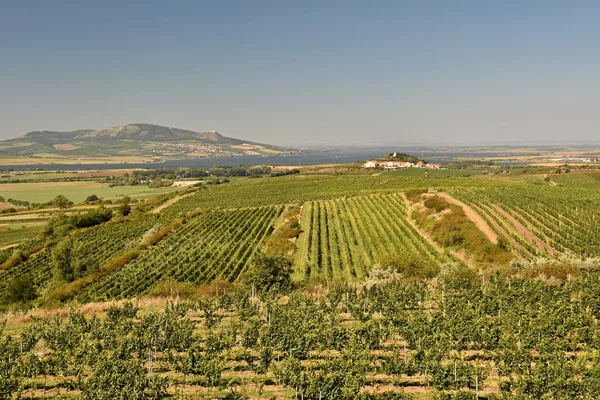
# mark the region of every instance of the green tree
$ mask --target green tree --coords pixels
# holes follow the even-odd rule
[[[130,206],[131,199],[129,196],[126,196],[122,199],[122,203],[118,210],[119,214],[123,216],[126,216],[130,214],[132,210],[131,205]]]
[[[58,195],[53,199],[52,204],[60,208],[60,209],[64,209],[69,207],[74,204],[73,203],[73,202],[69,200],[63,195]]]
[[[25,275],[20,277],[15,278],[10,282],[6,288],[5,298],[5,302],[10,303],[24,303],[32,300],[36,298],[37,296],[33,281],[29,275]]]
[[[246,277],[246,283],[254,288],[259,294],[264,295],[268,293],[282,293],[289,292],[292,287],[291,279],[292,267],[292,262],[287,258],[283,256],[273,256],[259,255],[254,260],[253,265]]]
[[[73,263],[73,241],[69,238],[58,243],[52,250],[51,257],[54,270],[54,276],[61,281],[72,282],[75,278],[75,271]]]

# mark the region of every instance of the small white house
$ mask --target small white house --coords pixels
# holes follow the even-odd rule
[[[379,166],[379,162],[371,160],[368,160],[363,166],[363,167],[368,168],[375,168]]]

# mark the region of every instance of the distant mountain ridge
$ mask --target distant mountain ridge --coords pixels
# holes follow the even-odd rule
[[[35,131],[27,133],[21,138],[41,142],[47,144],[52,142],[59,143],[66,141],[79,140],[83,141],[90,140],[104,140],[125,139],[155,141],[200,140],[210,142],[216,144],[233,144],[252,143],[239,139],[226,137],[215,131],[200,132],[144,123],[136,123],[95,130],[89,129],[77,130],[68,132],[48,131]]]
[[[135,123],[100,129],[83,129],[71,131],[34,131],[17,138],[0,142],[0,158],[9,163],[16,158],[17,162],[24,157],[36,163],[55,163],[69,159],[78,163],[86,160],[109,159],[132,162],[160,162],[171,159],[190,159],[202,157],[251,155],[271,155],[288,153],[293,150],[270,145],[224,136],[215,131],[200,132],[145,123]]]

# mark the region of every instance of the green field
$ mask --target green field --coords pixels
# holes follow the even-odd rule
[[[35,222],[28,222],[16,221],[8,223],[0,221],[0,248],[5,246],[24,242],[37,235],[46,223],[45,221]]]
[[[0,184],[0,194],[7,199],[12,198],[33,203],[43,203],[51,201],[58,195],[64,195],[70,200],[76,203],[83,202],[89,195],[94,194],[103,199],[114,199],[119,197],[165,193],[166,192],[177,190],[176,188],[167,188],[153,189],[146,186],[119,186],[111,187],[107,184],[90,181],[80,181],[76,182],[50,182],[28,183],[6,183]]]

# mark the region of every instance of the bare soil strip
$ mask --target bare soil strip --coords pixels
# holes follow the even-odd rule
[[[23,242],[13,243],[8,245],[2,246],[0,246],[0,251],[12,248],[18,246],[25,242],[21,241]]]
[[[473,222],[474,222],[478,229],[480,229],[492,243],[497,244],[498,242],[498,238],[496,234],[483,218],[471,207],[465,203],[457,199],[446,193],[436,193],[441,197],[451,203],[461,207],[464,211],[467,217]]]
[[[157,214],[161,212],[162,210],[171,205],[184,198],[189,196],[194,193],[191,193],[184,195],[173,198],[160,205],[151,211],[150,210],[150,214]]]
[[[501,207],[498,205],[494,205],[494,208],[506,218],[528,242],[532,242],[535,243],[536,247],[545,251],[549,254],[552,255],[556,253],[556,250],[554,249],[534,234],[511,215]]]
[[[527,250],[518,242],[501,226],[498,223],[490,214],[480,207],[475,207],[479,210],[486,216],[494,228],[504,237],[511,242],[514,247],[522,253],[527,253]]]

